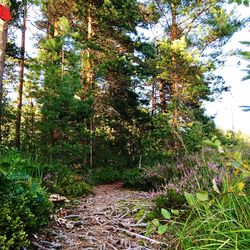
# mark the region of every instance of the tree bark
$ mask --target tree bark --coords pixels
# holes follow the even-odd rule
[[[172,83],[172,96],[174,109],[173,112],[173,126],[176,128],[178,128],[179,124],[179,93],[178,72],[176,57],[173,53],[173,59],[172,57],[173,64]],[[177,17],[177,6],[175,5],[173,5],[172,12],[172,24],[170,32],[170,36],[171,42],[174,42],[177,38],[178,40],[178,36]]]
[[[90,91],[92,89],[93,85],[93,68],[92,55],[92,51],[90,47],[88,47],[87,50],[87,68],[86,79],[86,83]],[[92,41],[93,35],[93,28],[92,11],[92,0],[89,0],[88,3],[87,18],[88,32],[87,39],[89,43]]]
[[[27,10],[27,3],[24,4],[23,14],[22,33],[21,48],[21,52],[20,71],[19,81],[18,90],[18,96],[17,107],[16,126],[15,145],[16,148],[20,149],[20,137],[22,109],[23,90],[24,76],[25,56],[25,46],[26,30]]]
[[[82,57],[82,71],[81,75],[82,79],[82,88],[83,92],[81,98],[83,102],[89,94],[93,91],[94,86],[93,85],[93,74],[94,76],[93,69],[92,50],[90,44],[92,42],[93,34],[93,15],[92,13],[93,9],[93,5],[92,0],[88,0],[87,5],[87,15],[86,19],[87,27],[87,36],[88,48],[84,50],[83,49],[81,53]],[[90,139],[88,143],[89,145],[89,150],[88,161],[89,165],[93,166],[93,142],[92,138],[93,126],[93,119],[92,114],[88,120],[87,119],[86,125],[90,132]]]
[[[8,22],[6,22],[1,19],[0,20],[0,145],[2,142],[2,130],[3,112],[3,79],[5,62],[6,50],[7,39],[8,33],[7,29],[8,27]],[[8,8],[8,6],[4,5],[4,6]]]
[[[152,83],[152,95],[151,99],[152,105],[151,115],[153,116],[155,114],[156,108],[156,87],[154,83]]]
[[[163,80],[158,80],[159,89],[160,101],[160,105],[162,113],[165,113],[166,111],[166,103],[165,88],[165,84]]]

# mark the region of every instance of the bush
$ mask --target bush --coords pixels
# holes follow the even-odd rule
[[[48,189],[51,193],[57,193],[57,194],[69,196],[74,197],[84,196],[93,192],[93,188],[90,185],[83,181],[82,177],[76,175],[71,172],[68,176],[55,174],[50,175],[49,179],[45,178],[43,181],[43,183]]]
[[[233,152],[229,150],[224,149],[219,141],[216,138],[206,143],[217,150],[210,151],[210,154],[203,155],[203,159],[199,159],[200,167],[193,166],[193,173],[188,172],[188,168],[181,166],[183,176],[188,180],[184,185],[180,185],[183,179],[175,183],[175,191],[166,194],[156,199],[156,203],[161,210],[164,221],[157,220],[150,222],[158,231],[161,235],[168,232],[168,239],[172,238],[171,243],[173,248],[180,249],[249,249],[250,243],[250,196],[246,188],[249,182],[250,172],[249,161],[243,158],[243,154],[237,151]],[[182,197],[176,194],[184,194],[185,198],[184,204],[179,207],[178,200]],[[204,170],[203,179],[199,178],[202,168],[202,161]]]
[[[120,169],[116,167],[111,166],[107,166],[101,168],[95,169],[91,171],[92,180],[95,185],[102,184],[107,184],[112,183],[117,181],[121,181],[123,176],[123,169]]]
[[[28,235],[25,231],[24,226],[24,224],[20,218],[18,214],[18,209],[14,208],[12,204],[8,202],[2,203],[2,201],[1,200],[0,207],[0,249],[4,250],[15,249],[21,249],[21,247],[25,247],[29,246]]]
[[[91,185],[87,184],[83,177],[79,176],[75,168],[66,166],[56,161],[50,164],[45,164],[38,162],[27,155],[25,158],[21,157],[19,153],[15,151],[10,151],[2,157],[2,166],[5,165],[5,168],[11,169],[16,173],[20,173],[24,176],[30,176],[43,186],[46,187],[49,192],[74,197],[86,195],[92,192],[92,188]]]
[[[125,187],[133,188],[141,190],[148,190],[152,187],[151,183],[148,182],[148,179],[145,172],[141,169],[137,168],[133,168],[135,169],[127,170],[124,172],[123,181]]]
[[[186,201],[184,195],[177,192],[175,191],[177,190],[171,190],[171,189],[166,192],[168,193],[159,196],[155,199],[155,203],[157,208],[162,209],[160,208],[175,209],[181,209],[186,203]]]
[[[52,205],[49,201],[46,191],[33,179],[19,168],[17,168],[16,163],[9,157],[3,157],[0,163],[0,240],[1,249],[20,249],[23,247],[28,246],[28,235],[36,231],[49,222],[49,217],[52,212]]]
[[[156,189],[167,182],[173,174],[173,172],[169,166],[169,165],[163,166],[165,165],[158,164],[152,167],[138,168],[131,169],[124,172],[123,179],[124,185],[127,187],[148,191],[149,190],[154,190]]]

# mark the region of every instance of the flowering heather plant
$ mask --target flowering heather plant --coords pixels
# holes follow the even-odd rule
[[[53,176],[49,173],[47,174],[43,177],[43,181],[45,181],[51,178]]]
[[[174,190],[178,193],[190,192],[193,193],[199,191],[206,190],[212,193],[213,189],[213,179],[219,188],[222,184],[223,176],[225,176],[228,170],[223,166],[213,161],[205,162],[199,155],[195,155],[186,159],[176,165],[176,174],[164,187],[165,192],[169,190]]]

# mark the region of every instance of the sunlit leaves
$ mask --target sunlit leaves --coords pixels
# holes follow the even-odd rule
[[[169,211],[163,208],[162,207],[161,212],[164,218],[169,220],[171,217],[171,215]]]
[[[228,2],[229,4],[233,3],[237,3],[239,5],[243,4],[244,5],[247,7],[249,7],[249,0],[229,0]]]
[[[168,225],[164,224],[166,225],[160,225],[158,228],[158,234],[161,235],[165,234],[166,233],[168,229]]]
[[[185,192],[184,195],[186,199],[186,201],[187,201],[189,205],[194,206],[196,203],[196,199],[195,198],[191,193]]]
[[[209,199],[209,197],[208,192],[200,192],[196,193],[196,199],[199,201],[208,201]]]

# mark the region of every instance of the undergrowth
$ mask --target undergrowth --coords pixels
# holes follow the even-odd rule
[[[149,221],[144,221],[148,224],[145,233],[148,236],[156,232],[164,238],[168,239],[169,249],[249,249],[250,245],[250,194],[249,189],[250,169],[249,146],[240,144],[233,147],[229,146],[225,147],[216,137],[211,140],[205,141],[203,152],[199,155],[195,155],[184,158],[182,163],[177,163],[176,172],[170,180],[164,185],[164,189],[155,193],[156,210],[151,213],[155,216]]]
[[[10,157],[1,157],[0,164],[0,241],[0,248],[5,250],[10,249],[20,249],[29,246],[28,236],[35,232],[48,223],[51,215],[53,211],[51,202],[49,202],[47,191],[42,187],[38,181],[17,167],[17,162]]]

